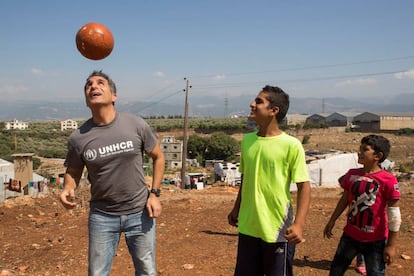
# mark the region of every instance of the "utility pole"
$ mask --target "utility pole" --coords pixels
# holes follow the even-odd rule
[[[189,80],[186,78],[183,79],[186,81],[186,87],[183,91],[185,92],[185,102],[184,121],[183,140],[182,157],[181,178],[181,188],[185,188],[186,174],[186,169],[187,149],[187,143],[188,139],[187,135],[188,125],[188,96],[189,88],[191,88],[191,86],[189,86]],[[189,182],[190,186],[191,188],[191,182],[190,184]]]
[[[325,113],[325,100],[326,99],[322,98],[322,113]]]
[[[17,148],[17,137],[15,132],[13,138],[14,149],[16,152]]]
[[[228,100],[227,95],[224,100],[225,109],[224,110],[224,118],[227,118],[228,110]]]

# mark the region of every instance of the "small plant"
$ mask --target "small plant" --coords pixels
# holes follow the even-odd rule
[[[405,233],[413,231],[410,229],[412,229],[411,225],[407,224],[403,224],[402,226],[401,224],[400,232]]]
[[[414,135],[414,129],[410,128],[403,128],[399,130],[398,133],[400,135]]]
[[[398,170],[402,173],[407,173],[413,170],[414,168],[413,169],[413,164],[409,162],[405,163],[403,163],[399,164]]]
[[[302,140],[302,144],[308,144],[310,139],[310,135],[304,135],[303,139]]]

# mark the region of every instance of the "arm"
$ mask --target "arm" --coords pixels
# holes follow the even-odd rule
[[[71,209],[75,207],[76,207],[77,203],[74,201],[75,197],[75,190],[79,184],[83,169],[79,169],[67,168],[66,172],[64,176],[64,188],[61,193],[60,196],[60,200],[62,204],[65,208]]]
[[[332,214],[330,219],[326,225],[323,232],[324,236],[325,237],[329,238],[329,239],[333,237],[333,235],[332,230],[338,217],[340,216],[347,207],[348,203],[347,200],[349,192],[345,189],[341,197],[338,202],[336,207],[333,213]]]
[[[163,179],[164,174],[165,160],[164,155],[161,149],[159,144],[157,143],[153,149],[148,155],[152,158],[153,162],[153,175],[151,189],[160,189],[161,183]],[[155,218],[160,216],[162,210],[160,201],[158,197],[154,194],[150,193],[146,206],[149,213],[149,216]]]
[[[297,196],[297,207],[295,219],[294,223],[288,228],[286,232],[285,237],[290,243],[296,244],[300,243],[304,241],[302,234],[305,221],[310,205],[310,196],[311,192],[310,185],[309,181],[297,183],[297,189],[298,187]]]
[[[241,181],[237,197],[233,208],[231,212],[229,213],[228,218],[228,223],[233,226],[236,226],[237,228],[238,222],[238,216],[240,208],[241,201],[241,197],[243,181],[243,174],[241,177]]]
[[[398,231],[393,231],[389,230],[389,234],[387,243],[384,249],[384,261],[389,265],[392,263],[396,254],[396,246],[398,234]],[[399,207],[399,200],[390,200],[392,201],[388,202],[388,207]],[[401,220],[401,218],[399,215],[399,220]],[[389,219],[390,221],[390,216]]]

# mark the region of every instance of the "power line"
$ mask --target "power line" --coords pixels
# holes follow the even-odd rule
[[[381,72],[360,74],[348,75],[343,75],[326,77],[314,78],[287,79],[283,80],[277,80],[278,83],[284,83],[295,82],[300,83],[318,81],[353,78],[386,75],[401,73],[408,71],[408,68],[403,70],[392,71],[386,72]],[[224,83],[217,85],[203,86],[199,86],[191,89],[196,89],[201,90],[208,89],[231,88],[244,87],[247,85],[261,85],[265,83],[272,84],[274,80],[270,81],[260,81],[242,82]],[[140,109],[140,111],[144,110],[166,100],[167,99],[172,97],[182,92],[182,90],[174,92],[159,100],[151,103],[144,107]]]
[[[323,65],[305,66],[301,67],[287,68],[276,70],[261,71],[228,73],[223,75],[230,76],[237,76],[257,74],[271,73],[293,71],[307,70],[311,69],[330,68],[355,65],[376,63],[394,61],[414,58],[414,55],[405,56],[385,59],[376,59],[372,60],[358,61],[346,63],[340,63]],[[387,72],[365,73],[364,74],[344,75],[326,77],[314,78],[306,78],[292,79],[278,80],[278,83],[285,82],[296,82],[301,83],[305,82],[320,81],[340,79],[351,78],[386,75],[400,73],[408,71],[408,69],[403,69],[405,70],[400,70]],[[271,81],[260,81],[238,82],[223,83],[215,85],[199,86],[196,88],[201,90],[206,89],[233,88],[242,87],[248,85],[256,85],[266,83],[271,83],[275,81],[273,80]],[[157,104],[171,97],[176,95],[181,92],[181,90],[165,96],[161,99],[143,107],[141,110],[144,110]],[[192,78],[209,78],[217,75],[202,75],[200,76],[195,76]],[[158,92],[163,90],[168,87],[157,90]],[[168,86],[169,88],[172,84]],[[155,92],[152,94],[156,94]]]
[[[388,75],[406,72],[408,69],[392,71],[387,72],[365,73],[366,74],[343,75],[326,77],[314,78],[305,78],[293,79],[277,80],[278,83],[295,82],[305,82],[320,81],[340,79],[353,78],[373,76]],[[274,82],[274,80],[270,81],[263,81],[243,82],[223,83],[219,85],[203,86],[199,86],[194,89],[200,89],[223,88],[227,88],[242,87],[248,85],[270,83]]]
[[[145,106],[144,107],[140,109],[140,111],[144,110],[159,103],[163,101],[180,93],[182,93],[182,90],[179,90],[155,102],[150,103],[149,105]]]
[[[271,73],[291,71],[296,71],[314,69],[328,68],[348,66],[366,64],[378,63],[385,62],[401,60],[414,58],[414,55],[405,56],[385,59],[379,59],[362,61],[358,61],[346,63],[327,64],[323,65],[316,65],[299,67],[287,68],[275,70],[256,71],[248,72],[225,73],[222,75],[231,76],[236,76],[256,74]],[[192,76],[192,78],[209,78],[217,76],[217,74],[212,75],[208,75]]]

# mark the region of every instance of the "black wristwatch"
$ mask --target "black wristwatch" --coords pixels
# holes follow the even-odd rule
[[[156,195],[156,197],[160,197],[160,193],[161,193],[160,189],[152,189],[151,188],[150,193],[152,193]]]

